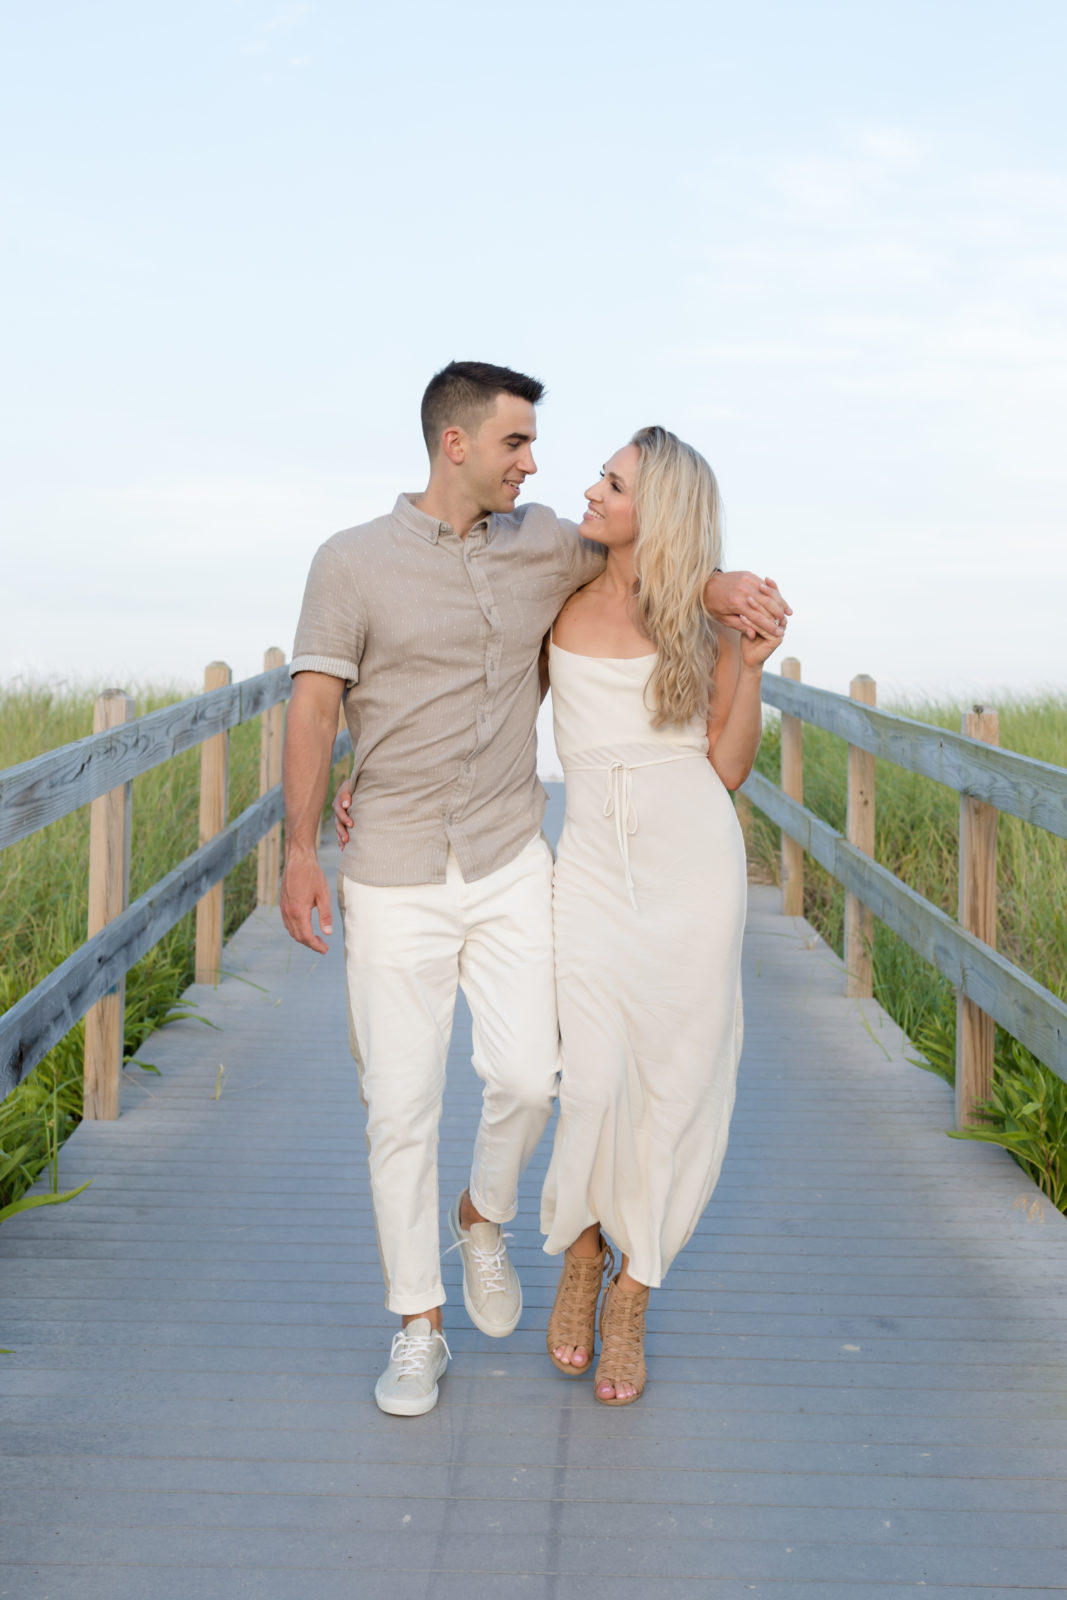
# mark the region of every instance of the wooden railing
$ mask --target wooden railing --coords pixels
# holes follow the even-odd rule
[[[225,663],[211,663],[206,672],[205,693],[137,718],[128,697],[116,689],[96,700],[93,734],[0,773],[0,850],[91,802],[88,940],[0,1017],[0,1099],[4,1098],[82,1017],[86,1017],[85,1116],[111,1119],[119,1114],[125,974],[189,911],[197,908],[195,974],[199,982],[217,982],[221,970],[224,877],[258,846],[257,898],[260,906],[276,903],[280,860],[282,716],[292,686],[281,649],[266,652],[264,673],[233,686]],[[128,901],[132,779],[197,745],[201,746],[200,847],[130,905]],[[228,730],[261,717],[260,797],[228,824]],[[351,747],[347,731],[338,731],[332,759],[339,760]]]
[[[849,995],[871,995],[871,914],[880,919],[957,988],[956,1116],[959,1127],[975,1119],[975,1102],[988,1096],[992,1084],[993,1022],[998,1023],[1063,1079],[1067,1079],[1067,1004],[995,950],[996,902],[996,816],[1003,811],[1067,839],[1067,770],[996,747],[997,716],[980,708],[965,716],[960,735],[875,708],[875,682],[865,676],[853,680],[851,698],[801,684],[799,662],[787,658],[780,677],[764,673],[763,700],[781,712],[781,789],[760,773],[752,773],[740,791],[783,831],[783,912],[797,916],[802,911],[804,851],[826,868],[846,889],[845,956]],[[961,795],[959,917],[956,921],[873,860],[875,756],[954,789]],[[843,835],[802,805],[801,723],[808,722],[845,739],[849,745],[847,829]]]
[[[763,699],[782,713],[782,788],[753,772],[741,791],[783,831],[783,911],[801,914],[805,850],[846,888],[845,946],[848,993],[871,994],[872,914],[878,917],[958,988],[957,1121],[972,1121],[975,1101],[989,1094],[994,1020],[1067,1080],[1067,1005],[995,950],[996,814],[1004,811],[1067,838],[1067,770],[996,748],[996,715],[972,713],[960,735],[875,709],[873,680],[855,678],[850,698],[801,684],[799,662],[786,660],[780,677],[764,674]],[[124,975],[187,912],[197,907],[196,979],[218,981],[222,941],[222,879],[258,845],[257,899],[262,906],[276,902],[280,846],[282,709],[292,687],[281,650],[271,650],[260,675],[233,686],[222,662],[208,667],[205,693],[136,719],[129,699],[118,690],[97,701],[93,734],[0,774],[0,850],[91,802],[89,939],[0,1018],[0,1099],[7,1095],[80,1018],[86,1016],[86,1116],[115,1117],[120,1104]],[[961,794],[959,921],[949,917],[873,860],[875,756],[944,784]],[[201,749],[200,848],[129,906],[128,900],[131,779],[198,745]],[[849,747],[848,829],[842,835],[803,806],[802,725],[806,720],[847,740]],[[227,738],[230,728],[261,717],[260,798],[227,825]],[[351,750],[347,732],[338,732],[333,761]]]

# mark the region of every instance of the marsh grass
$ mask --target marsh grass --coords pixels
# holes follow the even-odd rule
[[[13,1004],[85,940],[87,915],[88,807],[0,854],[0,1010]],[[1067,999],[1067,843],[1011,817],[1000,818],[998,948],[1054,992]],[[59,1148],[81,1117],[83,1026],[79,1023],[0,1106],[0,1217],[46,1169],[53,1194],[59,1191]],[[876,765],[876,858],[917,891],[955,915],[959,796],[942,786],[879,761]],[[985,1127],[970,1135],[1003,1142],[1062,1209],[1067,1165],[1061,1132],[1067,1125],[1067,1087],[998,1030],[997,1077]],[[130,898],[141,894],[197,847],[199,752],[193,750],[134,781]],[[952,1081],[956,998],[950,986],[890,931],[875,922],[874,975],[876,997],[923,1053],[921,1064]],[[0,689],[0,769],[89,734],[97,687],[16,683]],[[174,1010],[193,976],[193,920],[190,913],[127,976],[124,1049],[128,1060]],[[1067,767],[1067,697],[999,698],[1001,745]],[[804,727],[805,803],[834,827],[845,828],[846,744],[827,733]],[[843,946],[843,889],[809,858],[805,865],[805,914],[840,954]],[[237,815],[258,793],[259,723],[233,729],[230,742],[230,817]],[[255,858],[250,855],[226,879],[226,934],[236,929],[256,903]],[[747,838],[754,869],[771,882],[779,876],[779,831],[756,811]],[[895,707],[921,721],[957,730],[963,706],[931,701]],[[196,692],[178,685],[131,687],[139,715]],[[777,783],[780,754],[778,723],[769,720],[756,766]]]
[[[1067,998],[1067,841],[1013,817],[1001,815],[998,827],[998,949],[1060,998]],[[875,858],[929,901],[956,916],[958,891],[959,795],[937,783],[878,760],[876,764]],[[960,1135],[1004,1144],[1062,1210],[1067,1194],[1060,1173],[1067,1174],[1067,1085],[998,1028],[994,1093],[984,1110],[985,1126]],[[955,993],[949,983],[876,919],[873,951],[874,995],[922,1052],[916,1063],[954,1081]],[[998,697],[1001,746],[1067,768],[1067,696],[1048,694],[1040,697]],[[847,745],[829,733],[804,725],[804,804],[835,828],[844,831],[847,787]],[[809,857],[805,859],[804,913],[839,955],[843,952],[844,890],[829,874]],[[780,882],[780,831],[757,811],[747,832],[750,855],[758,872]],[[928,724],[958,731],[964,704],[924,699],[888,707]],[[780,781],[780,723],[767,724],[756,768],[776,783]]]
[[[87,924],[89,807],[84,807],[0,853],[0,1010],[7,1009],[85,941]],[[58,1190],[58,1148],[81,1119],[84,1025],[79,1023],[0,1106],[0,1209],[10,1205],[47,1169],[52,1192]],[[133,781],[130,898],[138,897],[198,847],[199,750],[195,748]],[[93,703],[100,687],[16,682],[0,689],[0,768],[9,767],[92,732]],[[124,1059],[133,1058],[145,1039],[172,1014],[194,975],[194,913],[189,913],[126,976]],[[260,726],[258,719],[231,730],[229,762],[229,817],[237,816],[258,795]],[[225,879],[225,932],[228,937],[256,905],[256,860],[253,852]],[[177,684],[130,687],[140,715],[197,692]]]

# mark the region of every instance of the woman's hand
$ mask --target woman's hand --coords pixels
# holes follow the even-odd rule
[[[750,670],[761,668],[770,656],[783,642],[786,623],[783,618],[780,633],[776,636],[767,636],[762,633],[751,635],[740,633],[740,652],[742,668]]]
[[[346,777],[338,788],[332,803],[332,807],[338,844],[343,851],[350,837],[353,825],[351,816],[352,784],[350,777]]]

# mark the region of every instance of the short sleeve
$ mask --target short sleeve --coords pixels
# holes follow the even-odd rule
[[[311,564],[295,636],[290,672],[314,671],[344,679],[348,686],[358,682],[366,629],[366,618],[361,596],[349,563],[332,540],[319,547]]]
[[[570,555],[575,589],[582,587],[603,572],[606,561],[606,552],[604,546],[584,538],[575,523],[565,519],[558,519],[561,533]]]

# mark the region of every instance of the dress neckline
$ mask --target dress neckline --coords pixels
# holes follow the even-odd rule
[[[605,662],[627,662],[631,661],[644,662],[655,658],[657,651],[633,657],[619,657],[592,655],[570,651],[558,645],[551,637],[549,643],[550,648],[577,659]]]

